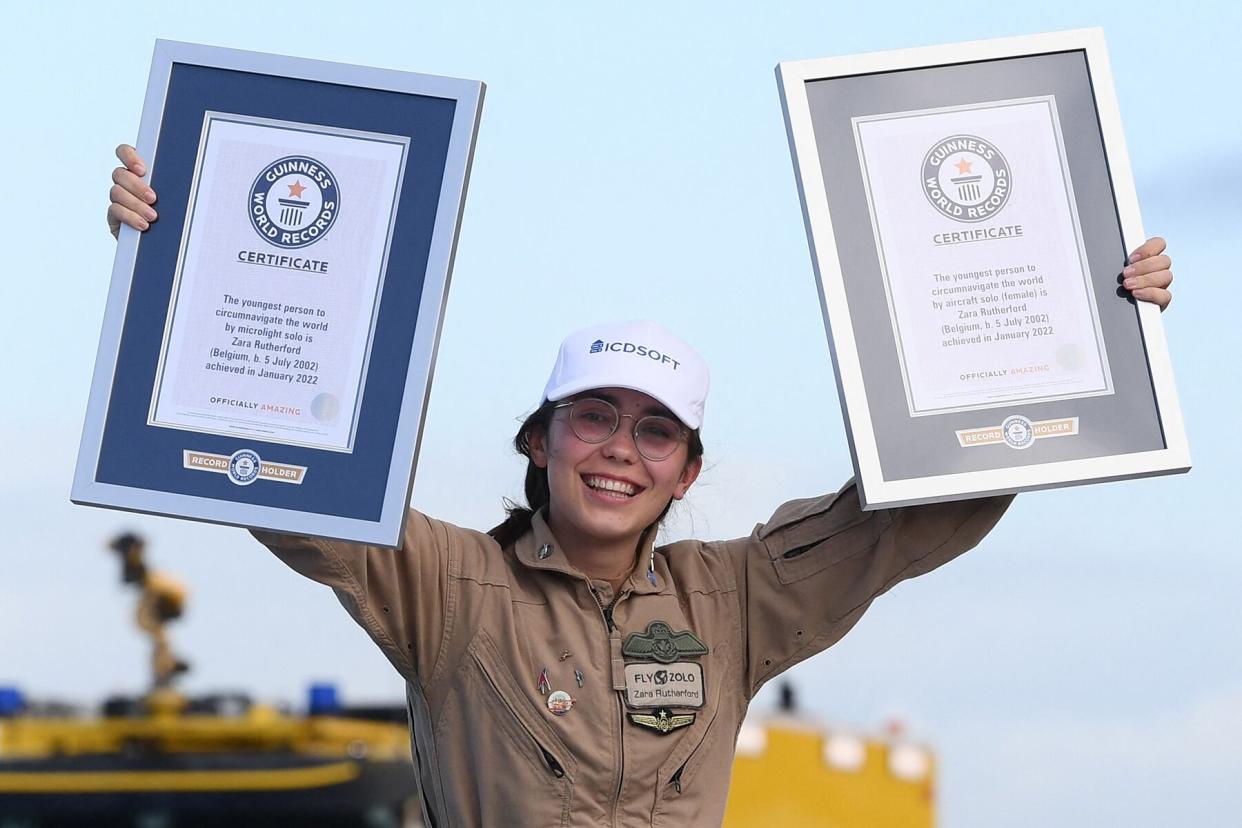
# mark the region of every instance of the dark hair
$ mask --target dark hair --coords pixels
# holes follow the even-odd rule
[[[514,445],[517,452],[528,459],[524,485],[526,505],[522,506],[506,498],[505,503],[507,514],[506,519],[487,533],[503,548],[512,544],[529,530],[534,513],[544,508],[551,501],[547,470],[536,465],[531,458],[530,437],[537,429],[547,434],[555,410],[556,402],[546,401],[524,420],[514,439]],[[703,447],[699,429],[692,429],[689,434],[687,464],[703,456]],[[672,498],[654,522],[661,522],[669,511],[673,503]]]

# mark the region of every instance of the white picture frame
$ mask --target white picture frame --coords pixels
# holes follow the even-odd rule
[[[1189,471],[1191,462],[1159,307],[1121,295],[1118,278],[1127,254],[1145,240],[1102,29],[1086,29],[777,64],[776,73],[807,235],[856,475],[867,510]],[[1089,248],[1095,250],[1089,277],[1115,340],[1109,354],[1119,387],[1091,400],[1074,399],[1032,404],[1017,402],[914,419],[891,391],[905,370],[891,343],[870,341],[890,315],[873,283],[880,277],[867,258],[880,259],[876,235],[862,240],[863,174],[844,137],[856,118],[884,113],[1055,94],[1061,92],[1060,126],[1073,127],[1076,204],[1092,198],[1083,224]],[[1012,440],[991,440],[1009,417],[1014,415]],[[1134,416],[1105,418],[1101,412],[1122,404]],[[1102,230],[1109,210],[1115,215],[1114,239]],[[1042,440],[1053,428],[1050,423],[1071,439]],[[1040,68],[1047,67],[1048,89],[1041,87]],[[1090,146],[1092,130],[1098,137],[1099,151]],[[1091,178],[1078,189],[1078,178]]]

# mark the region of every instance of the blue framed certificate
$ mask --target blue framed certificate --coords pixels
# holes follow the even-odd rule
[[[160,219],[145,234],[122,227],[71,498],[78,503],[383,545],[398,546],[408,502],[484,91],[479,82],[298,59],[157,40],[138,142],[160,201]]]

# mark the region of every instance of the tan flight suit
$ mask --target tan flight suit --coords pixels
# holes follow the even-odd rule
[[[736,737],[752,696],[767,680],[841,639],[878,595],[905,579],[930,571],[972,547],[987,533],[1010,503],[1010,496],[862,513],[852,484],[835,495],[786,503],[748,538],[719,542],[683,541],[655,549],[653,582],[648,575],[649,532],[633,573],[615,596],[607,583],[589,580],[566,562],[541,515],[512,548],[502,549],[486,534],[459,528],[410,512],[402,551],[255,532],[257,536],[294,570],[329,586],[407,682],[415,756],[429,826],[719,826],[723,817]],[[558,690],[575,700],[562,716],[551,712],[547,701]],[[674,692],[677,703],[653,702],[653,693]]]

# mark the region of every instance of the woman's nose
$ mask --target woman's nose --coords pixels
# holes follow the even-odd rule
[[[620,421],[616,430],[604,443],[601,450],[606,457],[632,462],[638,458],[639,454],[634,437],[632,423],[627,422],[626,418],[633,418],[625,414]]]

